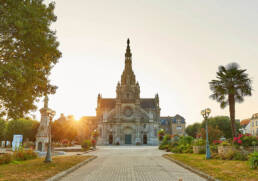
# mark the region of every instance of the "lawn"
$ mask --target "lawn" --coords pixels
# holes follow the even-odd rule
[[[16,180],[23,181],[36,181],[44,180],[50,177],[55,175],[60,172],[69,168],[87,159],[91,158],[91,156],[81,156],[77,155],[75,156],[61,156],[53,157],[53,159],[52,163],[44,163],[44,158],[38,158],[33,160],[23,161],[15,161],[9,164],[1,165],[0,166],[0,181],[18,181]]]
[[[205,160],[205,155],[195,154],[170,154],[167,156],[169,156],[174,159],[182,162],[192,167],[202,171],[207,174],[223,181],[257,181],[258,179],[258,169],[254,170],[250,169],[247,163],[247,161],[241,161],[221,160],[217,160],[213,159],[209,160]]]

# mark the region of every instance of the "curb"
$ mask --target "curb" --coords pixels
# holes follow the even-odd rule
[[[215,178],[201,171],[191,167],[192,166],[189,166],[183,163],[168,156],[168,154],[163,154],[165,155],[161,155],[165,158],[173,162],[186,169],[196,174],[197,174],[202,177],[208,180],[209,181],[220,181],[219,179],[215,179]]]
[[[92,156],[92,157],[80,163],[79,163],[76,165],[64,171],[63,171],[48,179],[45,181],[57,181],[61,179],[63,177],[67,175],[72,172],[88,163],[93,160],[97,158],[97,156]]]

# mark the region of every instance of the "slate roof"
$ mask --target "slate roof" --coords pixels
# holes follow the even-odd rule
[[[140,106],[144,109],[148,108],[152,108],[152,109],[156,107],[155,103],[155,99],[149,98],[142,98],[144,99],[140,99]],[[114,108],[116,103],[116,99],[114,98],[102,98],[100,102],[100,106],[103,107]]]
[[[112,98],[102,98],[100,102],[101,105],[99,106],[104,107],[114,108],[116,103],[116,99]]]
[[[140,99],[140,103],[141,107],[145,109],[146,108],[155,108],[156,107],[155,103],[155,99],[149,98],[142,98],[144,99]]]
[[[185,119],[181,116],[177,114],[177,115],[173,117],[167,116],[169,117],[160,117],[160,121],[161,125],[167,125],[170,123],[168,122],[177,123],[177,120],[180,120],[182,122],[180,123],[185,123]]]

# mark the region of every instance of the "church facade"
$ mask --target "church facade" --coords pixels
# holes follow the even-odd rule
[[[132,68],[132,56],[130,48],[130,42],[128,38],[127,42],[127,46],[125,56],[125,64],[121,79],[118,83],[116,89],[116,98],[103,98],[101,94],[98,95],[96,115],[98,122],[97,128],[99,133],[98,144],[101,145],[114,144],[118,145],[123,144],[131,144],[138,145],[136,144],[158,145],[158,137],[157,133],[159,129],[160,115],[159,98],[157,93],[154,98],[141,98],[140,93],[140,86],[136,79],[135,75]]]

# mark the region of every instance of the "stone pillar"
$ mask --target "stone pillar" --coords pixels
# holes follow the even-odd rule
[[[52,110],[48,108],[48,97],[46,96],[44,100],[44,106],[41,110],[40,108],[41,118],[40,125],[37,132],[36,137],[36,150],[42,152],[46,152],[47,150],[46,144],[47,145],[49,141],[49,124],[50,122],[48,114],[49,111],[53,111]]]

